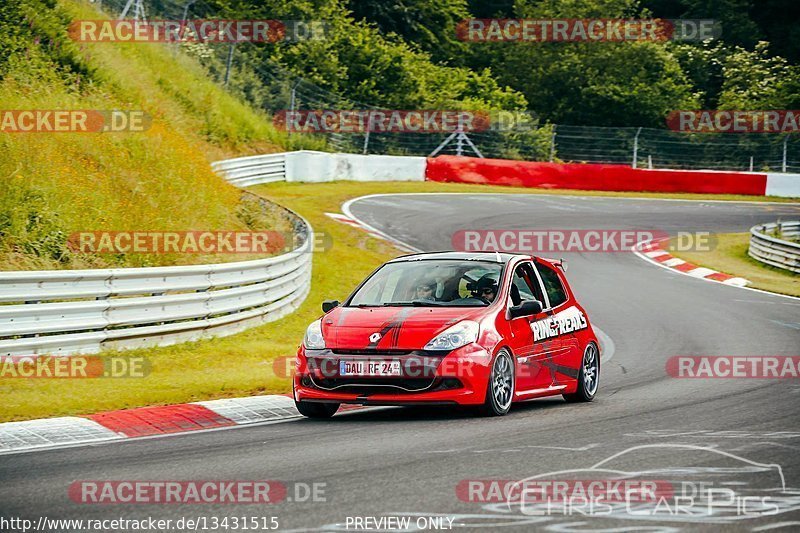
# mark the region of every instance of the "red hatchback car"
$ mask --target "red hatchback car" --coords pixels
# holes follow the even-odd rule
[[[490,252],[439,252],[403,256],[385,263],[360,284],[345,302],[327,301],[323,304],[324,315],[309,326],[296,358],[293,392],[298,411],[308,417],[323,418],[332,416],[342,403],[370,405],[460,404],[478,406],[487,415],[505,415],[513,402],[560,394],[568,401],[592,401],[598,389],[600,347],[586,314],[568,286],[561,263],[536,257]]]

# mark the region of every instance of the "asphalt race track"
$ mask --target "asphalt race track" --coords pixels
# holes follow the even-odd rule
[[[614,341],[614,353],[602,363],[599,395],[593,404],[569,405],[554,397],[514,407],[507,417],[488,419],[452,409],[380,408],[341,414],[328,421],[297,420],[268,425],[0,457],[0,509],[8,516],[63,518],[277,516],[281,530],[346,530],[347,517],[398,517],[454,517],[453,526],[484,526],[496,531],[590,531],[795,531],[800,529],[800,380],[676,379],[665,374],[665,363],[672,355],[800,355],[800,300],[708,282],[661,269],[629,253],[566,254],[572,286],[594,323]],[[463,229],[657,229],[667,231],[745,231],[755,223],[800,217],[800,204],[698,202],[530,195],[456,195],[428,194],[367,197],[351,204],[352,215],[410,245],[425,250],[449,249],[453,232]],[[462,501],[455,492],[461,480],[563,479],[563,470],[579,470],[568,479],[601,479],[607,470],[627,472],[632,478],[728,488],[709,501],[699,497],[681,510],[646,506],[633,510],[620,506],[593,512],[581,508],[534,514],[534,508]],[[290,486],[289,498],[297,500],[293,483],[325,483],[324,502],[286,501],[269,506],[139,505],[82,505],[71,502],[66,491],[74,480],[280,480]]]

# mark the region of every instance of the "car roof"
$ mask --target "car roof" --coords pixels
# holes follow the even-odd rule
[[[449,260],[482,261],[505,264],[516,258],[532,259],[529,255],[507,253],[490,251],[470,252],[444,251],[435,252],[417,253],[398,257],[389,261],[389,263],[425,260]]]

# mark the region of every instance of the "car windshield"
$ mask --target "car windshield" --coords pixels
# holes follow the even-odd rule
[[[353,307],[403,306],[444,307],[474,307],[487,306],[496,297],[498,280],[501,279],[502,265],[498,263],[469,260],[413,260],[386,264],[373,274],[355,293],[347,305]]]

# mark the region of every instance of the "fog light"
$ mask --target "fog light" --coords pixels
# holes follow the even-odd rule
[[[456,378],[445,378],[442,383],[442,388],[447,389],[455,389],[462,388],[462,384],[460,380]]]

